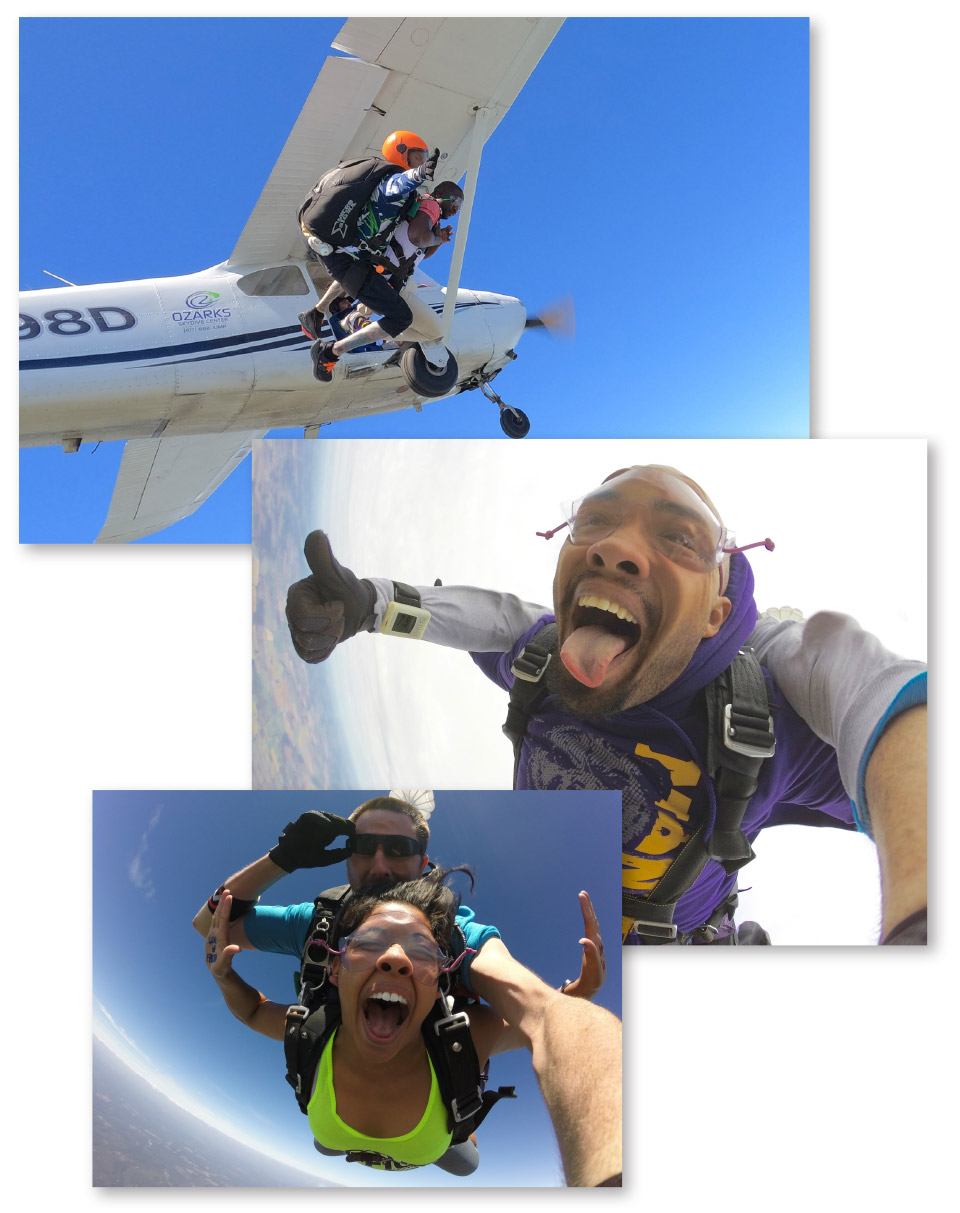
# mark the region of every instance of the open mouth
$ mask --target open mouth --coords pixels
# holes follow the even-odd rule
[[[641,626],[631,611],[615,600],[601,595],[587,593],[580,595],[571,617],[571,630],[560,651],[561,660],[569,672],[583,685],[593,688],[600,686],[608,675],[612,663],[636,645],[641,635]]]
[[[406,997],[398,992],[379,991],[372,994],[363,1001],[362,1008],[365,1029],[370,1039],[378,1044],[390,1043],[399,1033],[411,1013]]]

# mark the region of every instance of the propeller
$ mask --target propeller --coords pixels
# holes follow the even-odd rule
[[[554,337],[572,341],[575,334],[575,315],[572,295],[568,294],[548,305],[538,314],[528,316],[525,322],[525,330],[543,328]]]

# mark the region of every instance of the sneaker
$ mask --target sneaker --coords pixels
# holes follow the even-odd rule
[[[319,327],[323,322],[323,318],[322,314],[318,312],[316,308],[312,308],[308,311],[300,314],[298,318],[301,324],[302,330],[311,340],[316,341],[320,339]]]
[[[321,382],[331,382],[333,368],[338,360],[337,356],[332,353],[333,342],[326,342],[316,341],[311,348],[311,355],[314,377]]]

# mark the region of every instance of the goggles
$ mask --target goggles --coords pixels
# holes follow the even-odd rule
[[[444,954],[432,937],[416,932],[403,933],[372,926],[368,928],[361,927],[351,935],[340,939],[338,948],[334,948],[322,941],[324,946],[330,953],[340,956],[342,967],[351,973],[362,973],[374,969],[379,961],[392,947],[399,946],[410,964],[413,979],[420,984],[431,985],[438,982],[440,975],[454,969],[467,954],[475,954],[476,950],[468,948],[453,961]]]
[[[644,502],[622,496],[610,482],[582,497],[561,505],[564,521],[552,530],[536,533],[547,540],[565,528],[569,529],[569,541],[575,545],[590,545],[608,537],[620,528],[628,518],[637,518],[644,534],[658,551],[675,564],[696,572],[709,572],[721,564],[725,557],[760,546],[773,551],[775,544],[769,539],[737,547],[735,536],[694,492],[671,476],[649,481],[660,490]]]
[[[385,856],[389,858],[410,857],[423,853],[423,848],[418,839],[400,835],[357,833],[347,840],[347,848],[350,854],[375,856],[378,846],[382,845]]]

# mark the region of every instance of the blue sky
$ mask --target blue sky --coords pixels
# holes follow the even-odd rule
[[[94,1026],[129,1063],[206,1120],[232,1127],[232,1136],[249,1137],[265,1150],[339,1182],[356,1183],[368,1175],[343,1163],[318,1159],[306,1124],[284,1079],[281,1045],[249,1031],[232,1019],[203,963],[202,942],[189,923],[202,902],[225,877],[268,852],[286,821],[317,807],[345,816],[364,800],[387,789],[363,793],[119,792],[95,794],[93,849],[93,961]],[[471,863],[477,887],[457,886],[479,921],[496,923],[511,952],[554,986],[578,973],[582,925],[577,896],[582,887],[592,893],[613,969],[596,1001],[621,1014],[619,914],[616,880],[620,809],[618,793],[436,793],[430,855],[443,864]],[[495,1059],[491,1074],[496,1085],[517,1084],[520,1098],[493,1113],[478,1135],[484,1159],[476,1180],[481,1184],[557,1183],[556,1152],[526,1052]],[[291,958],[245,953],[236,964],[239,974],[278,1001],[293,1000],[292,972],[299,966]],[[340,866],[292,873],[262,898],[267,905],[304,902],[344,878]],[[442,1181],[441,1171],[419,1171],[414,1186]]]
[[[505,400],[530,414],[535,436],[805,436],[808,431],[808,24],[806,20],[571,19],[566,22],[487,146],[461,281],[466,286],[517,295],[533,310],[572,290],[578,310],[578,339],[571,347],[530,333],[497,387]],[[21,289],[51,286],[44,268],[79,284],[199,272],[228,257],[323,61],[341,19],[55,19],[29,19],[21,23],[21,79],[56,78],[56,90],[32,90],[22,113],[21,202]],[[21,538],[25,541],[90,541],[107,511],[122,447],[116,442],[68,456],[53,447],[21,455]],[[495,408],[475,393],[423,409],[334,426],[335,437],[500,437]],[[249,538],[249,471],[232,477],[196,515],[146,542],[245,541]],[[449,253],[431,263],[431,273],[445,280]],[[63,122],[65,109],[83,120]]]

